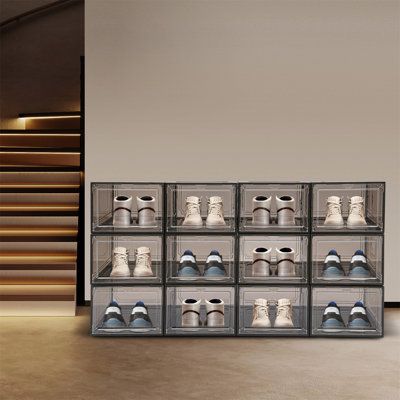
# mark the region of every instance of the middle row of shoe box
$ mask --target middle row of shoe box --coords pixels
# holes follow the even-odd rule
[[[379,285],[383,283],[383,235],[353,235],[349,236],[313,235],[311,242],[308,235],[238,235],[165,235],[165,249],[162,235],[92,235],[92,284],[159,284],[163,283],[180,285],[191,284],[289,284],[294,285],[308,283],[330,285]]]

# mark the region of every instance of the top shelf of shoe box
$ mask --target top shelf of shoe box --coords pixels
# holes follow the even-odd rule
[[[240,201],[240,221],[239,226],[240,232],[247,233],[304,233],[308,232],[309,224],[308,214],[309,206],[309,183],[239,183]]]
[[[236,218],[236,184],[232,183],[218,183],[169,183],[166,185],[167,207],[167,231],[177,233],[187,233],[192,234],[205,233],[210,234],[235,232]]]
[[[93,233],[113,233],[124,234],[138,232],[142,234],[154,233],[160,233],[163,229],[163,183],[92,183],[91,187],[92,195],[92,212],[91,227]]]
[[[385,182],[365,182],[363,183],[316,183],[312,184],[313,199],[312,222],[312,226],[313,232],[334,234],[339,233],[379,233],[384,231],[384,216]]]

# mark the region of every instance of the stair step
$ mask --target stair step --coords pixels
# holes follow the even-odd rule
[[[59,268],[55,269],[43,268],[38,268],[32,269],[28,268],[8,269],[0,268],[0,285],[30,285],[34,284],[47,285],[72,285],[76,284],[76,268],[71,268],[65,269]]]
[[[17,134],[15,135],[24,134],[37,134],[46,135],[51,134],[49,135],[60,134],[80,134],[82,130],[78,129],[0,129],[0,136],[3,134]]]
[[[18,228],[16,227],[12,227],[2,226],[0,229],[0,236],[2,241],[72,241],[76,241],[77,237],[78,230],[70,228],[42,227],[22,227]]]
[[[13,167],[13,168],[28,167],[48,167],[61,169],[65,167],[79,167],[80,163],[80,152],[32,152],[28,151],[20,152],[8,152],[0,151],[0,166],[8,168]]]
[[[10,266],[14,266],[19,265],[25,268],[28,266],[40,266],[43,268],[44,265],[51,266],[56,266],[60,265],[67,266],[75,265],[77,256],[75,252],[38,252],[32,251],[28,252],[24,251],[16,252],[12,252],[0,251],[0,263],[1,269],[10,269]]]
[[[22,214],[25,215],[45,215],[49,216],[58,215],[62,216],[65,215],[78,215],[79,211],[79,205],[67,203],[51,204],[25,203],[8,203],[0,202],[0,214],[2,215],[17,216]]]
[[[80,145],[80,134],[37,134],[15,133],[10,134],[0,134],[0,150],[5,151],[33,151],[31,150],[40,151],[38,150],[45,151],[51,149],[52,151],[64,149],[64,151],[79,151]]]
[[[0,285],[0,301],[73,301],[75,298],[75,284],[70,285]]]

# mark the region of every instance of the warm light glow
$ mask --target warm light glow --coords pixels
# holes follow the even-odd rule
[[[69,115],[63,116],[59,115],[61,116],[29,116],[19,117],[19,119],[24,119],[22,120],[29,119],[57,119],[74,118],[80,118],[80,115]]]

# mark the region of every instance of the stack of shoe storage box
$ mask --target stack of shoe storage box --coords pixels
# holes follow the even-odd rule
[[[186,336],[353,336],[362,337],[383,336],[383,229],[384,183],[317,183],[92,183],[92,240],[91,247],[92,311],[92,335],[146,336],[151,335]]]

